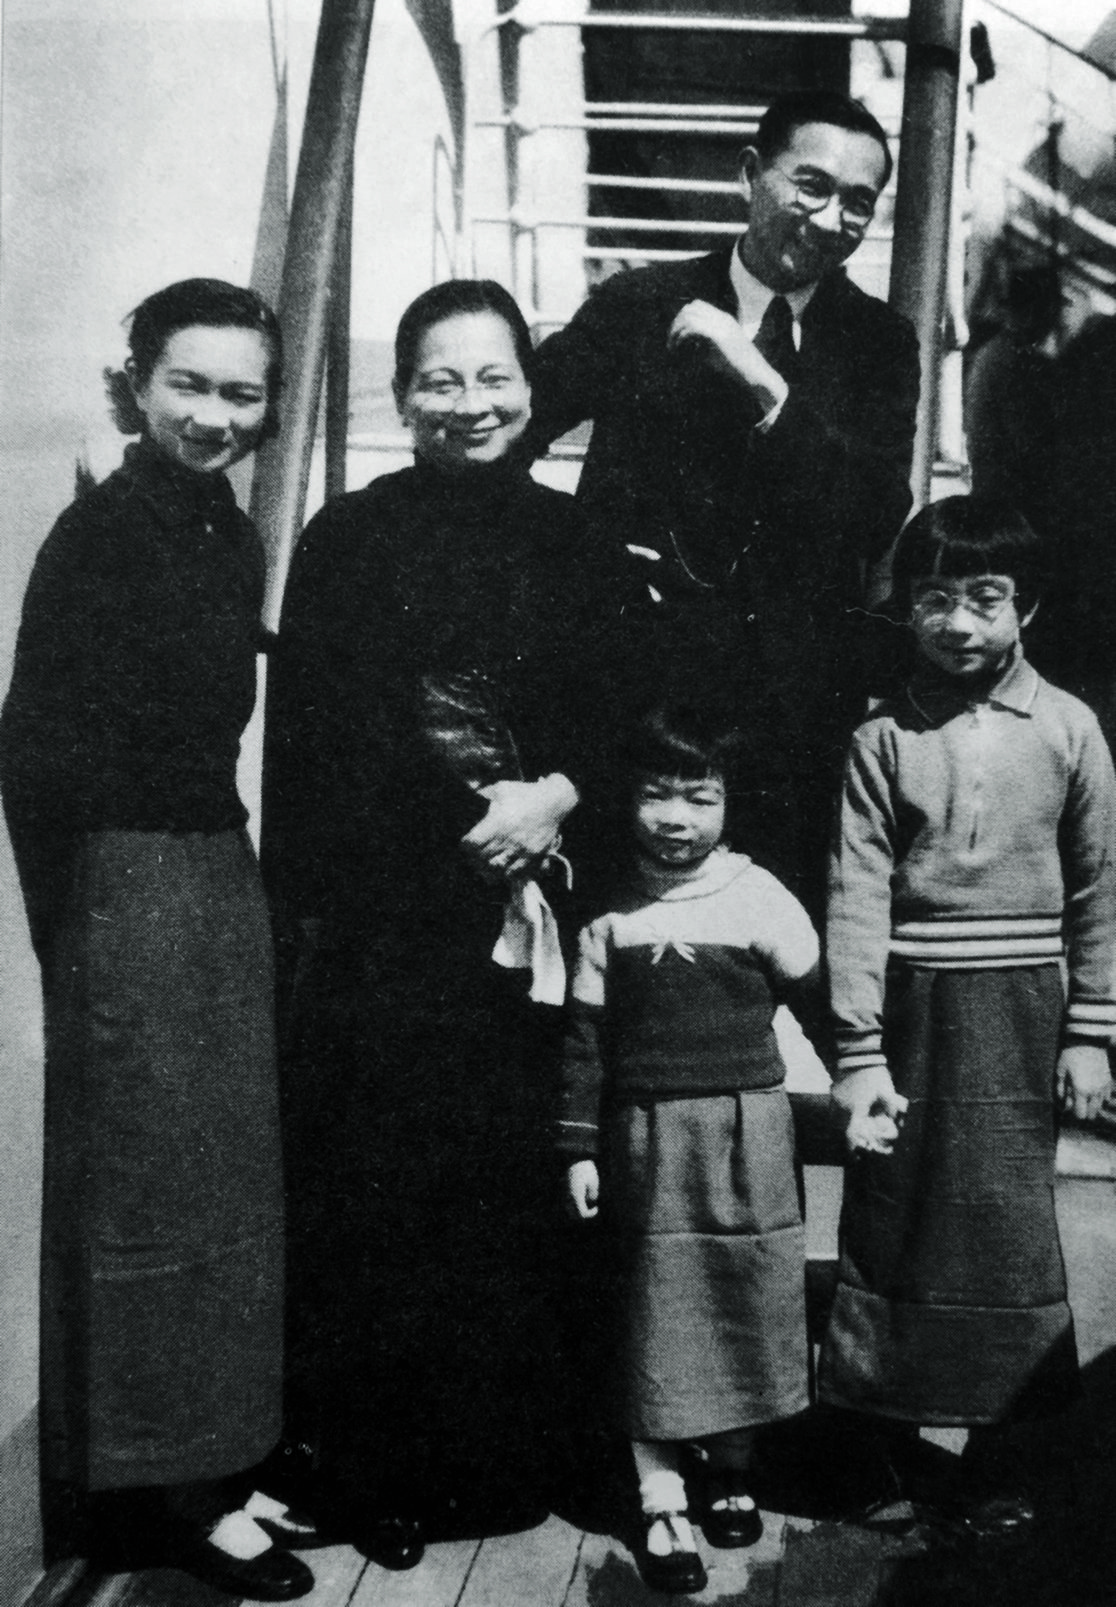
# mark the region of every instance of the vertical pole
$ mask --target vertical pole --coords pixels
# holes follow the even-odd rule
[[[350,400],[349,394],[352,256],[353,168],[351,157],[347,169],[342,210],[339,223],[330,294],[330,313],[326,375],[327,379],[325,421],[325,495],[327,499],[343,494],[346,489],[347,458]]]
[[[263,619],[273,629],[277,627],[286,572],[302,521],[326,355],[332,271],[354,143],[375,0],[323,0],[292,207],[279,307],[284,343],[286,381],[279,437],[260,453],[251,507],[268,551],[269,572]]]
[[[929,499],[938,430],[938,406],[956,126],[963,0],[910,0],[903,109],[889,298],[891,305],[911,319],[919,339],[921,358],[921,397],[915,438],[912,485],[916,508]]]

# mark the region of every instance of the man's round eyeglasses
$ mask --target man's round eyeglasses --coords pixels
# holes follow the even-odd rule
[[[794,176],[775,164],[771,164],[794,189],[796,205],[808,214],[820,213],[837,197],[842,225],[850,231],[861,231],[867,228],[875,215],[876,197],[860,192],[844,192],[824,179],[812,175]]]

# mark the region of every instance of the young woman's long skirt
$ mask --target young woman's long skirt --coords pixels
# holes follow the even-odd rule
[[[789,1104],[782,1087],[717,1096],[656,1101],[619,1107],[608,1118],[602,1170],[602,1215],[613,1236],[616,1259],[620,1421],[625,1433],[636,1439],[690,1439],[792,1416],[808,1405],[803,1232],[794,1167],[793,1132]]]
[[[885,1048],[898,1090],[911,1100],[899,1140],[891,1157],[864,1156],[848,1166],[842,1222],[839,1286],[819,1366],[820,1397],[833,1404],[924,1424],[955,1425],[991,1423],[1060,1409],[1076,1385],[1076,1354],[1054,1206],[1054,1083],[1065,995],[1058,966],[964,972],[891,965],[888,973]]]
[[[91,1490],[215,1478],[253,1465],[274,1445],[280,1432],[282,1371],[282,1194],[274,1059],[271,943],[255,860],[244,833],[178,834],[108,831],[88,835],[79,849],[72,890],[45,976],[46,1098],[42,1353],[45,1472]]]

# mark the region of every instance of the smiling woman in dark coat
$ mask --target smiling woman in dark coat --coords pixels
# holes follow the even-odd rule
[[[531,345],[516,303],[495,283],[459,281],[430,289],[405,314],[397,337],[395,395],[415,442],[415,465],[328,504],[309,526],[294,558],[269,685],[263,859],[289,984],[280,991],[291,1026],[283,1076],[290,1194],[293,1371],[333,1522],[382,1561],[405,1567],[421,1556],[423,1526],[480,1530],[539,1521],[544,1513],[548,1319],[542,1278],[547,1200],[553,1188],[547,1145],[556,991],[540,921],[542,960],[530,973],[525,952],[505,954],[522,969],[492,963],[506,914],[542,884],[557,906],[561,878],[542,875],[562,832],[576,860],[576,824],[591,808],[591,772],[623,670],[615,643],[627,602],[627,575],[587,541],[572,498],[534,483],[516,447],[529,418]]]

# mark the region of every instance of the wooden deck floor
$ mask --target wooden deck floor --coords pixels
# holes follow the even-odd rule
[[[317,1579],[313,1594],[302,1599],[306,1607],[661,1607],[666,1599],[643,1586],[628,1549],[611,1537],[580,1531],[553,1515],[538,1529],[497,1539],[452,1541],[431,1546],[419,1567],[406,1573],[391,1573],[342,1546],[306,1555]],[[745,1551],[718,1551],[701,1544],[709,1576],[708,1590],[687,1600],[730,1607],[871,1607],[900,1559],[923,1553],[926,1541],[917,1533],[901,1540],[849,1526],[768,1515],[761,1543]],[[87,1580],[70,1599],[70,1607],[228,1607],[228,1598],[170,1570]]]
[[[1074,1414],[1025,1441],[1019,1455],[1042,1490],[1046,1519],[1026,1545],[1011,1553],[980,1551],[917,1528],[900,1537],[847,1525],[767,1512],[762,1542],[747,1551],[716,1551],[702,1545],[710,1582],[702,1596],[679,1599],[728,1607],[1116,1607],[1116,1145],[1072,1141],[1061,1160],[1058,1207],[1084,1374],[1085,1398]],[[623,1542],[552,1516],[537,1529],[511,1536],[433,1544],[418,1569],[394,1575],[344,1546],[307,1554],[317,1582],[304,1607],[660,1607],[669,1598],[647,1591]],[[229,1598],[173,1571],[83,1579],[65,1597],[65,1607],[229,1607]],[[839,1481],[840,1467],[825,1473]]]

